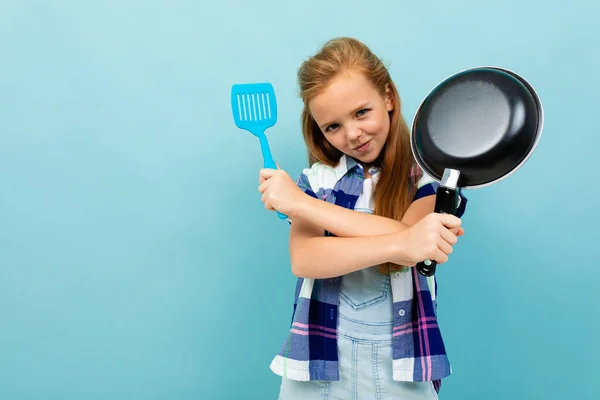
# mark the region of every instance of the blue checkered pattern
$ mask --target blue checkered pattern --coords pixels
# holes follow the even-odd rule
[[[436,313],[437,283],[435,277],[424,278],[413,268],[406,268],[401,271],[391,273],[394,315],[393,338],[393,379],[399,381],[432,381],[438,391],[442,379],[452,373],[437,320]],[[276,374],[300,381],[323,380],[339,380],[337,344],[337,324],[341,277],[326,279],[298,278],[291,327],[287,337],[271,364],[271,368]],[[361,165],[351,158],[344,155],[336,167],[330,167],[317,163],[303,171],[296,184],[308,195],[346,208],[353,209],[362,191],[364,172]],[[413,183],[417,188],[413,201],[423,197],[435,194],[438,183],[415,167],[413,175]],[[456,215],[461,217],[465,211],[467,200],[461,193]]]

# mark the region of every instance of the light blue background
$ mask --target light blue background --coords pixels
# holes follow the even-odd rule
[[[233,126],[228,95],[233,82],[271,81],[277,92],[280,119],[268,133],[275,160],[295,178],[307,160],[299,128],[300,103],[295,80],[298,65],[332,36],[353,35],[370,45],[388,64],[402,95],[404,116],[410,121],[422,97],[440,80],[461,69],[484,64],[501,65],[522,74],[539,91],[547,116],[542,142],[529,162],[511,178],[489,188],[467,192],[471,202],[464,223],[467,233],[457,247],[451,262],[439,269],[441,323],[455,372],[443,385],[443,399],[596,399],[599,368],[598,231],[598,91],[600,87],[600,3],[593,1],[370,1],[219,1],[202,4],[198,1],[1,1],[0,12],[0,398],[9,400],[266,399],[276,399],[279,379],[267,368],[288,330],[295,280],[290,271],[287,249],[288,224],[262,208],[257,189],[258,171],[262,164],[257,138]]]

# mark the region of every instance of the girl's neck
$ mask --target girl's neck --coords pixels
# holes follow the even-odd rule
[[[360,163],[363,168],[365,178],[367,178],[367,179],[372,177],[369,171],[369,170],[377,164],[373,163],[364,163],[360,162]]]

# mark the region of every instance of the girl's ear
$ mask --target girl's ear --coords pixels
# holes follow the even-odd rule
[[[392,94],[389,85],[386,85],[386,89],[385,102],[386,108],[388,112],[392,111],[394,108],[394,104]]]

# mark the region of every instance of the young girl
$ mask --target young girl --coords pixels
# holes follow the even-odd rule
[[[411,266],[429,258],[441,264],[446,262],[458,237],[464,233],[459,217],[464,213],[466,199],[461,195],[456,216],[433,213],[437,183],[420,171],[411,153],[408,127],[402,117],[398,92],[385,66],[363,43],[350,38],[338,38],[329,42],[315,55],[303,63],[297,74],[303,103],[302,128],[311,163],[295,184],[284,170],[261,169],[259,187],[265,207],[287,214],[291,222],[290,247],[292,270],[298,278],[290,333],[270,366],[282,379],[279,399],[341,399],[345,400],[402,399],[436,399],[441,379],[450,374],[450,367],[436,319],[436,279],[423,277]]]

